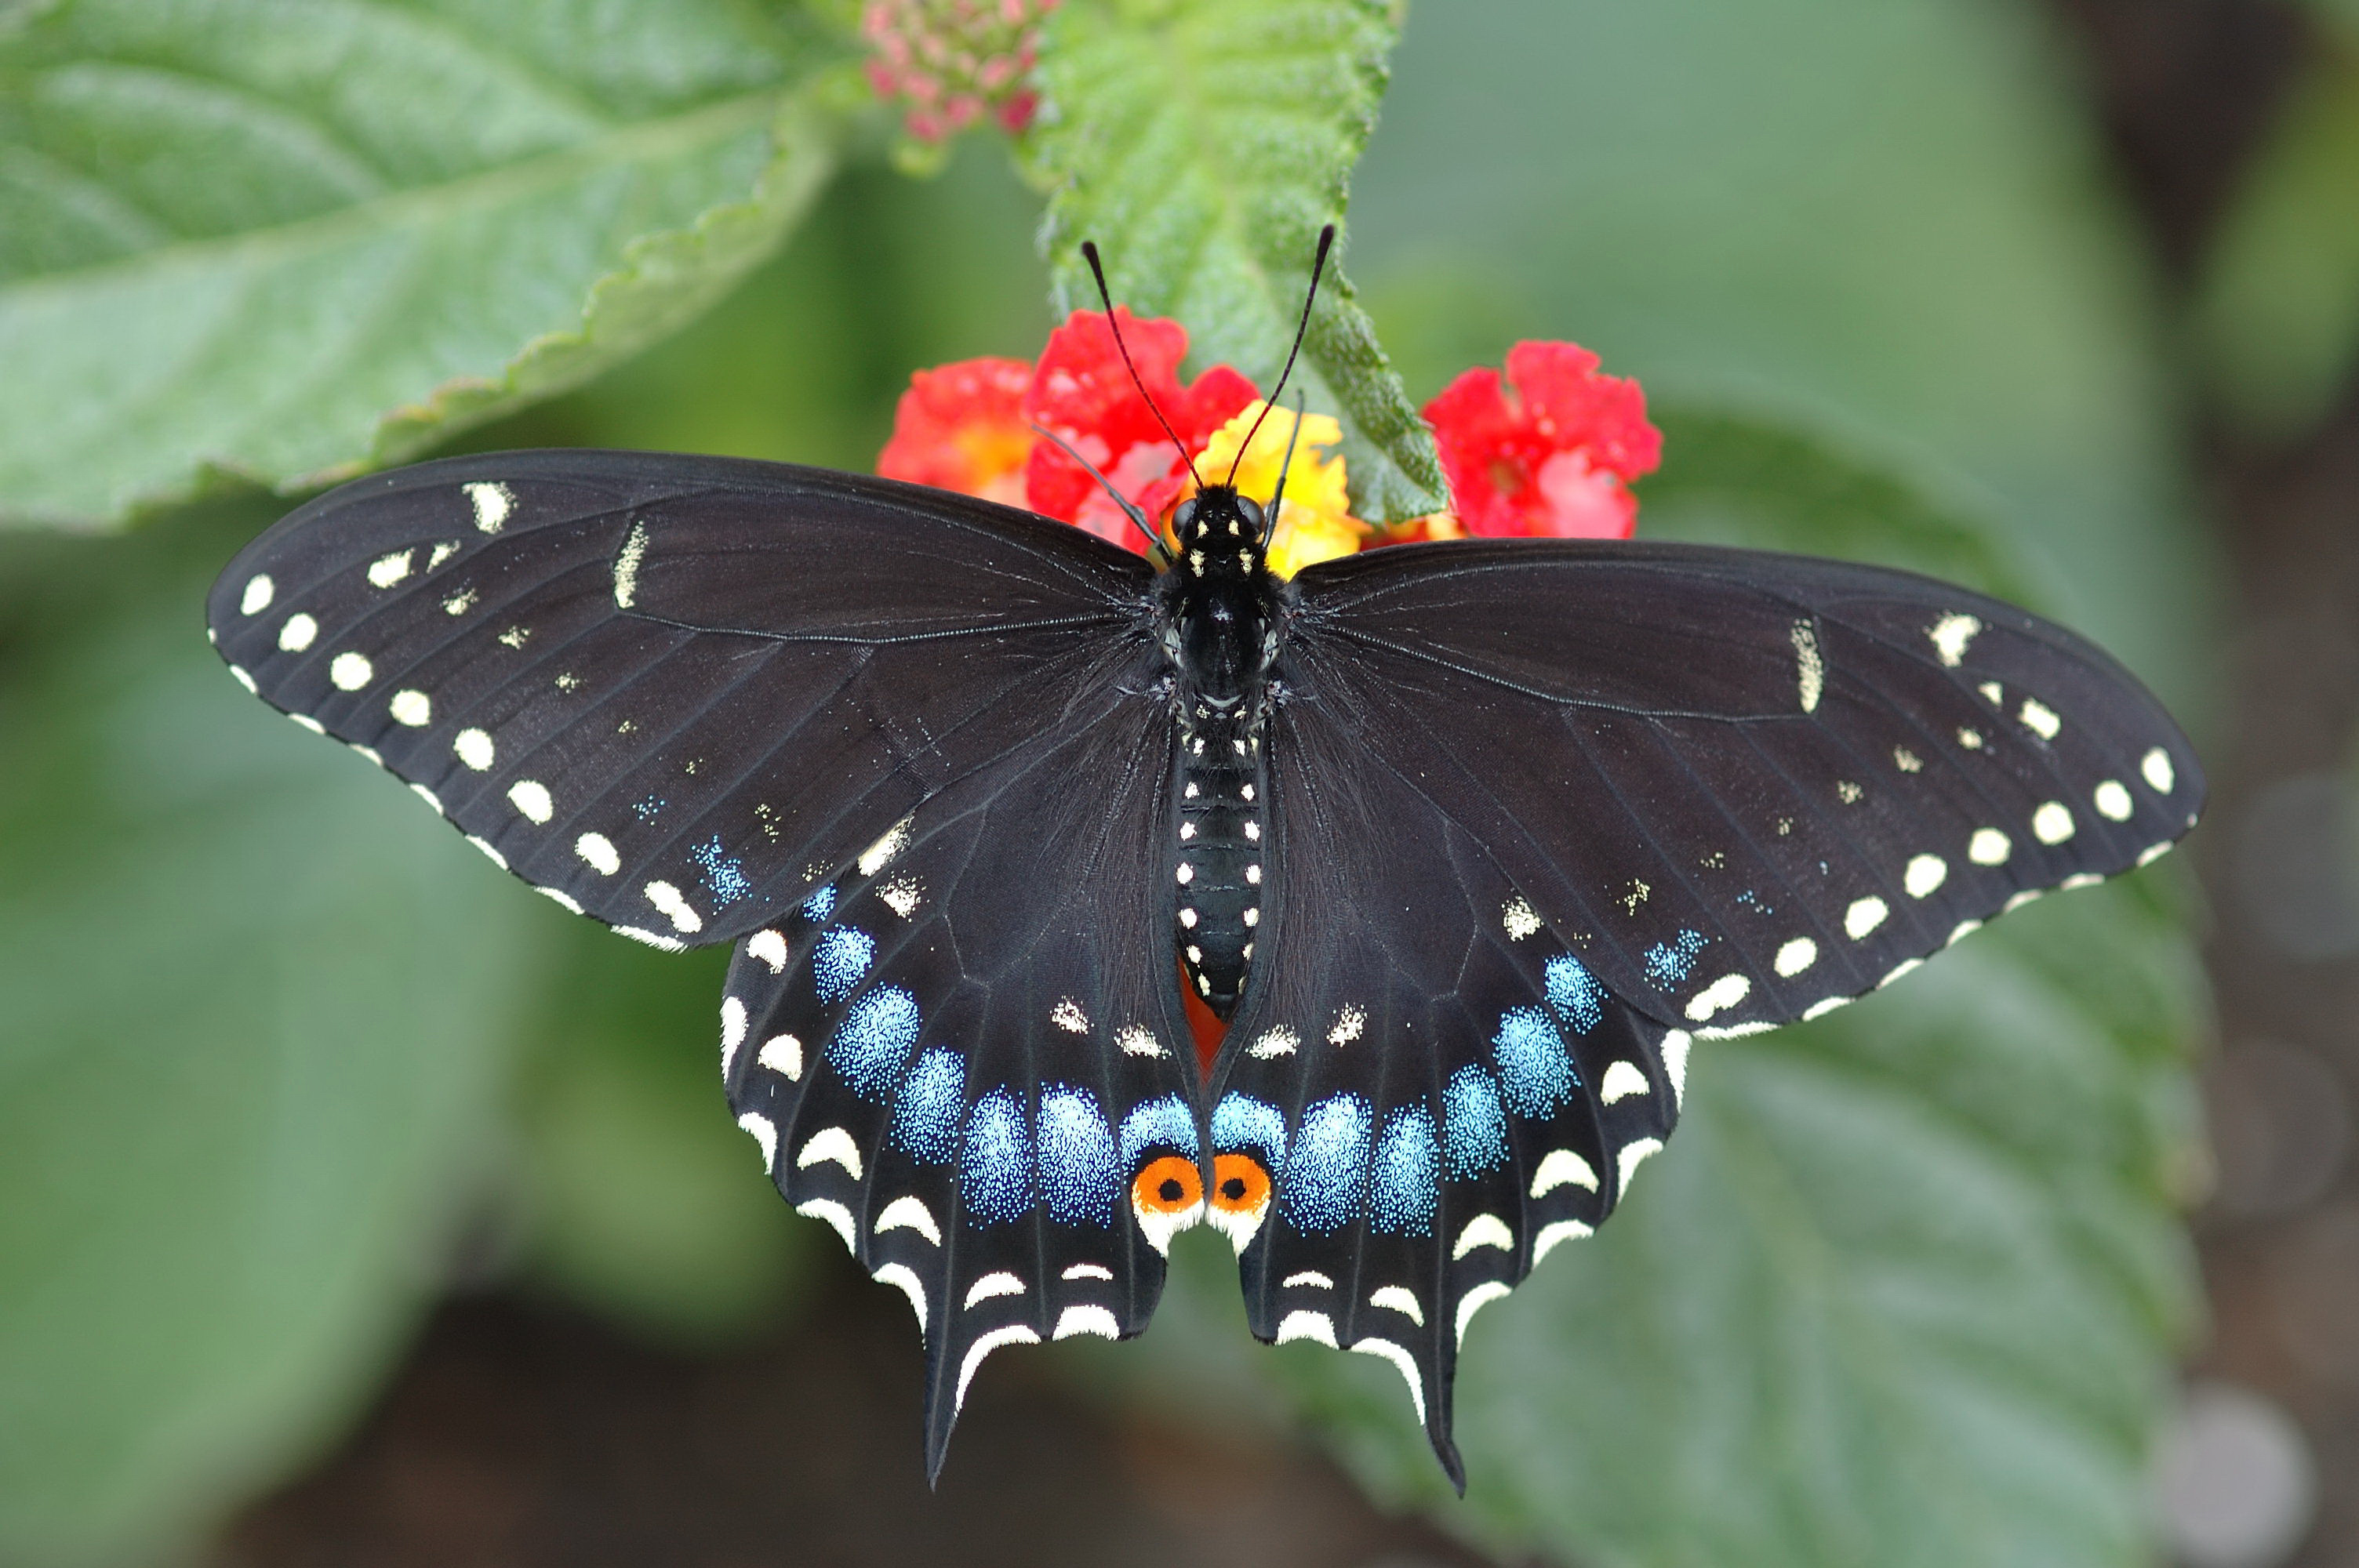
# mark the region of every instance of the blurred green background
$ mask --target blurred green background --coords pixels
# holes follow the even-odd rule
[[[375,1482],[354,1424],[444,1361],[444,1328],[398,1373],[438,1302],[498,1302],[524,1346],[590,1333],[636,1377],[733,1388],[810,1345],[864,1365],[863,1316],[914,1363],[904,1315],[770,1191],[712,1076],[720,954],[663,957],[568,918],[490,868],[369,764],[287,726],[232,685],[202,641],[201,595],[223,559],[321,478],[424,450],[580,444],[733,453],[867,469],[911,370],[973,354],[1036,354],[1080,224],[1106,248],[1124,292],[1244,362],[1270,350],[1267,301],[1299,287],[1275,265],[1350,171],[1349,274],[1412,401],[1524,337],[1575,338],[1645,384],[1668,442],[1640,530],[1886,560],[1980,583],[2066,619],[2115,650],[2219,752],[2238,556],[2227,451],[2291,454],[2336,427],[2359,318],[2359,208],[2342,17],[2267,11],[2262,77],[2223,193],[2176,231],[2109,164],[2138,127],[2104,122],[2107,7],[1969,0],[1433,0],[1400,14],[1348,0],[1066,0],[1041,38],[1047,114],[1023,141],[969,135],[927,175],[861,78],[850,11],[722,0],[61,4],[0,6],[0,512],[22,525],[0,537],[0,1562],[904,1561],[928,1509],[977,1561],[1404,1561],[1466,1554],[1625,1564],[2131,1563],[2198,1550],[2150,1476],[2201,1312],[2185,1211],[2206,1189],[2192,1064],[2211,1028],[2192,881],[2178,863],[2027,911],[1835,1019],[1699,1053],[1680,1135],[1598,1240],[1561,1253],[1470,1336],[1459,1383],[1469,1498],[1447,1497],[1387,1368],[1246,1336],[1224,1243],[1179,1248],[1168,1303],[1143,1342],[995,1358],[1032,1413],[1024,1510],[976,1501],[1009,1428],[980,1400],[938,1500],[918,1494],[915,1401],[864,1413],[817,1372],[779,1382],[800,1413],[758,1463],[835,1477],[806,1505],[838,1524],[696,1555],[658,1528],[636,1554],[550,1521],[624,1503],[554,1461],[494,1553],[456,1526],[440,1546],[321,1500]],[[1378,449],[1388,384],[1324,364],[1321,386]],[[722,1467],[687,1465],[647,1519],[727,1510]],[[1290,1528],[1221,1465],[1309,1480]],[[881,1462],[840,1475],[815,1454],[882,1421]],[[1180,1519],[1152,1452],[1211,1470]],[[332,1468],[213,1541],[223,1521],[340,1452]],[[1393,77],[1364,159],[1354,156],[1388,48]],[[1175,237],[1160,198],[1186,186],[1192,229]]]

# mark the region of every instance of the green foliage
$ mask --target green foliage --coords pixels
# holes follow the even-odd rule
[[[832,164],[831,135],[794,88],[825,59],[824,51],[723,0],[615,5],[590,0],[351,0],[312,6],[258,0],[72,0],[0,37],[0,518],[87,524],[195,492],[221,473],[292,491],[407,456],[467,424],[572,384],[692,319],[775,245]]]
[[[1041,73],[1047,113],[1031,139],[1035,173],[1052,187],[1044,236],[1061,310],[1095,305],[1095,290],[1078,249],[1084,239],[1099,243],[1115,296],[1138,312],[1175,316],[1189,327],[1196,363],[1231,362],[1266,390],[1274,384],[1295,331],[1320,225],[1342,221],[1350,170],[1371,132],[1396,25],[1383,0],[1075,0],[1058,12]],[[1297,377],[1311,406],[1339,414],[1356,511],[1371,520],[1399,522],[1444,508],[1446,491],[1431,439],[1344,274],[1338,247],[1313,311]]]
[[[2317,421],[2349,381],[2359,349],[2359,36],[2346,49],[2325,51],[2278,122],[2216,237],[2203,276],[2200,324],[2213,386],[2226,410],[2251,436],[2279,440],[2298,436]],[[2359,7],[2354,7],[2354,32],[2359,35]]]
[[[347,1415],[436,1285],[459,1196],[480,1180],[519,1015],[540,985],[531,904],[377,769],[287,724],[229,683],[200,634],[201,594],[219,559],[257,519],[250,512],[137,541],[72,546],[19,539],[0,554],[0,730],[9,737],[0,806],[0,1559],[70,1560],[165,1537],[278,1470]]]

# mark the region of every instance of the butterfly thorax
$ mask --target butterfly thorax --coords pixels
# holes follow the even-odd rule
[[[1264,784],[1262,744],[1266,670],[1274,647],[1279,587],[1264,564],[1264,517],[1257,504],[1224,487],[1208,487],[1174,514],[1180,549],[1164,579],[1165,648],[1176,669],[1172,690],[1178,740],[1178,949],[1187,981],[1219,1017],[1228,1018],[1243,986],[1261,912]]]

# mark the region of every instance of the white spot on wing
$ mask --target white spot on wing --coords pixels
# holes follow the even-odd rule
[[[1115,1034],[1115,1042],[1119,1049],[1126,1054],[1150,1058],[1163,1056],[1166,1053],[1152,1033],[1142,1025],[1133,1023],[1123,1026]]]
[[[1503,909],[1503,925],[1511,940],[1519,940],[1538,933],[1542,924],[1537,913],[1526,900],[1518,896],[1507,901]]]
[[[1282,1288],[1289,1289],[1300,1287],[1331,1290],[1334,1289],[1334,1281],[1323,1272],[1313,1271],[1304,1271],[1288,1276],[1282,1282]]]
[[[701,927],[701,917],[690,906],[678,888],[670,882],[659,880],[647,882],[642,891],[648,901],[669,919],[675,929],[685,935],[698,932]]]
[[[1114,1278],[1113,1271],[1103,1265],[1092,1262],[1079,1262],[1067,1267],[1060,1277],[1066,1281],[1077,1281],[1082,1280],[1095,1280],[1111,1282]]]
[[[1946,880],[1948,870],[1946,862],[1939,857],[1929,854],[1919,854],[1911,859],[1905,867],[1903,883],[1905,890],[1910,897],[1921,900],[1939,889]]]
[[[2160,794],[2169,795],[2174,788],[2175,772],[2169,754],[2163,749],[2158,746],[2146,753],[2140,763],[2141,774],[2149,786]]]
[[[1348,1004],[1340,1011],[1335,1023],[1329,1033],[1328,1039],[1331,1044],[1342,1046],[1360,1038],[1365,1025],[1366,1016],[1364,1010],[1356,1005]]]
[[[508,863],[503,854],[486,840],[479,836],[469,835],[467,841],[492,860],[495,865],[504,871],[508,870]]]
[[[1608,1066],[1600,1083],[1599,1097],[1602,1103],[1610,1105],[1629,1098],[1651,1095],[1651,1087],[1643,1072],[1633,1064],[1625,1060],[1617,1060]]]
[[[1497,1281],[1486,1281],[1471,1288],[1458,1303],[1455,1319],[1455,1337],[1461,1347],[1469,1325],[1478,1311],[1492,1302],[1506,1297],[1512,1289],[1507,1285]]]
[[[1804,713],[1814,713],[1821,698],[1824,684],[1825,666],[1819,646],[1815,624],[1810,621],[1798,621],[1791,627],[1790,635],[1796,656],[1799,707]]]
[[[927,1206],[915,1195],[904,1195],[892,1200],[880,1214],[875,1227],[876,1234],[905,1227],[921,1236],[934,1246],[940,1247],[942,1238],[938,1225]]]
[[[1983,623],[1974,616],[1959,612],[1952,612],[1944,615],[1929,629],[1927,633],[1941,664],[1953,668],[1961,664],[1973,640],[1982,629]]]
[[[856,1181],[863,1176],[863,1163],[858,1147],[846,1129],[840,1127],[830,1127],[817,1132],[805,1141],[796,1159],[797,1169],[808,1169],[819,1163],[832,1162],[841,1166]]]
[[[748,1024],[746,1010],[741,999],[732,996],[724,998],[721,1005],[722,1034],[722,1071],[725,1081],[731,1073],[734,1056],[745,1039]]]
[[[553,816],[553,800],[547,787],[535,780],[524,779],[514,782],[507,792],[507,797],[518,811],[536,825],[546,825]]]
[[[1370,1306],[1396,1312],[1408,1318],[1414,1324],[1422,1328],[1424,1322],[1421,1305],[1412,1292],[1400,1285],[1387,1285],[1377,1289],[1370,1296]]]
[[[837,1232],[848,1250],[856,1251],[856,1224],[849,1209],[842,1205],[829,1199],[821,1198],[810,1200],[797,1206],[796,1213],[822,1220]]]
[[[2075,824],[2068,808],[2059,802],[2050,801],[2042,804],[2034,812],[2031,820],[2032,831],[2041,843],[2052,846],[2065,842],[2074,836]]]
[[[1463,1227],[1452,1247],[1452,1260],[1463,1260],[1471,1251],[1483,1248],[1495,1248],[1513,1253],[1515,1244],[1512,1231],[1498,1217],[1486,1213],[1475,1215]]]
[[[1818,952],[1815,941],[1806,935],[1789,939],[1780,946],[1774,959],[1775,971],[1782,978],[1790,978],[1805,971],[1814,964]]]
[[[470,501],[478,530],[487,534],[496,534],[511,514],[514,507],[514,495],[504,483],[495,482],[469,482],[462,487]]]
[[[1067,1307],[1060,1314],[1052,1335],[1052,1339],[1060,1340],[1082,1335],[1092,1335],[1113,1340],[1120,1339],[1119,1323],[1112,1312],[1104,1306],[1092,1303],[1078,1303]]]
[[[913,876],[903,874],[878,887],[876,895],[903,920],[910,919],[921,902],[923,892],[922,884]]]
[[[1069,996],[1060,1000],[1049,1011],[1050,1022],[1060,1028],[1073,1033],[1086,1033],[1090,1026],[1088,1018],[1076,999]]]
[[[299,612],[289,617],[282,626],[277,640],[277,645],[282,651],[299,653],[307,650],[316,639],[319,627],[316,620],[308,613]]]
[[[1375,1356],[1389,1361],[1401,1373],[1408,1387],[1418,1423],[1422,1426],[1426,1420],[1425,1404],[1419,1371],[1413,1357],[1403,1346],[1386,1339],[1371,1336],[1357,1340],[1350,1347],[1353,1352]],[[1423,1326],[1420,1314],[1418,1318],[1419,1326]]]
[[[928,1310],[923,1284],[912,1269],[902,1263],[886,1263],[876,1270],[872,1278],[899,1289],[908,1300],[917,1316],[921,1334],[926,1330],[928,1320]]]
[[[1574,1185],[1594,1193],[1598,1187],[1598,1179],[1594,1171],[1583,1157],[1571,1149],[1558,1149],[1544,1156],[1536,1171],[1529,1195],[1536,1200],[1560,1186]]]
[[[1718,1013],[1738,1005],[1750,994],[1751,979],[1741,972],[1733,972],[1718,979],[1690,1000],[1684,1010],[1686,1017],[1692,1022],[1704,1022]]]
[[[492,766],[495,754],[495,744],[487,732],[475,727],[460,730],[452,739],[453,752],[467,767],[477,772],[486,771]]]
[[[394,694],[388,704],[390,715],[397,723],[413,728],[428,725],[431,718],[431,701],[424,692],[412,688],[406,688]]]
[[[228,666],[229,672],[241,686],[251,694],[258,694],[258,687],[251,675],[241,666],[232,665]]]
[[[766,1173],[775,1167],[777,1135],[775,1127],[768,1119],[758,1112],[748,1112],[737,1118],[738,1125],[756,1141],[761,1149],[764,1168]]]
[[[406,549],[378,557],[366,568],[366,576],[371,585],[380,589],[391,589],[409,576],[415,551]]]
[[[1847,909],[1844,921],[1846,934],[1854,941],[1863,939],[1883,924],[1888,914],[1888,907],[1881,898],[1871,895],[1855,900]]]
[[[1564,1220],[1544,1227],[1533,1239],[1533,1262],[1535,1266],[1563,1241],[1588,1238],[1593,1233],[1589,1224],[1577,1220]]]
[[[2011,841],[2006,834],[1994,827],[1978,828],[1971,837],[1968,849],[1969,859],[1978,865],[1994,866],[2003,864],[2011,854]]]
[[[1311,1340],[1335,1348],[1337,1344],[1332,1321],[1327,1314],[1309,1310],[1298,1310],[1288,1314],[1279,1325],[1274,1343],[1284,1344],[1299,1340]]]
[[[2135,804],[2127,789],[2118,781],[2109,779],[2099,783],[2093,794],[2093,802],[2099,813],[2112,821],[2126,821],[2134,813]]]
[[[1693,1040],[1686,1032],[1674,1030],[1667,1033],[1661,1044],[1660,1051],[1666,1071],[1674,1089],[1675,1104],[1683,1107],[1684,1086],[1688,1059]]]
[[[1852,999],[1845,997],[1831,997],[1812,1005],[1800,1014],[1801,1022],[1810,1022],[1824,1016],[1848,1004]]]
[[[775,929],[763,929],[746,940],[747,955],[762,961],[774,976],[782,973],[788,958],[788,949],[783,935]]]
[[[2167,841],[2151,846],[2139,853],[2136,863],[2142,867],[2149,864],[2169,852],[2173,846],[2171,842]]]
[[[580,914],[586,913],[582,904],[562,890],[547,886],[536,886],[534,891],[549,899],[571,914]]]
[[[374,673],[371,661],[359,652],[348,650],[336,655],[331,664],[329,673],[332,683],[341,690],[355,691],[369,684]]]
[[[609,928],[616,934],[663,951],[678,952],[686,951],[686,945],[673,937],[647,931],[637,926],[615,925]]]
[[[1299,1046],[1299,1036],[1290,1028],[1281,1025],[1265,1032],[1247,1050],[1247,1054],[1255,1059],[1268,1060],[1294,1054]]]
[[[588,831],[578,838],[574,846],[577,856],[603,875],[614,875],[620,869],[619,855],[611,842],[603,834]]]
[[[2052,741],[2060,730],[2060,719],[2055,712],[2035,698],[2026,697],[2021,705],[2018,716],[2021,722],[2043,739]]]
[[[413,784],[408,787],[423,801],[439,815],[443,815],[443,808],[439,799],[432,791],[421,784]],[[320,732],[316,723],[311,723],[305,726]]]
[[[1011,1325],[982,1335],[969,1349],[962,1365],[954,1403],[954,1413],[961,1409],[974,1374],[988,1355],[1000,1346],[1016,1344],[1036,1344],[1039,1342],[1038,1334],[1024,1325]]]
[[[241,614],[251,617],[268,608],[275,597],[275,585],[268,574],[257,574],[249,579],[243,591],[240,602]]]
[[[1661,1151],[1660,1141],[1649,1138],[1637,1140],[1622,1147],[1617,1155],[1618,1190],[1625,1195],[1636,1170],[1647,1159]]]
[[[790,1081],[799,1081],[802,1071],[802,1054],[799,1040],[789,1033],[771,1037],[761,1046],[756,1058],[759,1065],[784,1076]]]
[[[857,868],[862,876],[872,876],[907,849],[912,838],[913,817],[904,817],[858,856]]]

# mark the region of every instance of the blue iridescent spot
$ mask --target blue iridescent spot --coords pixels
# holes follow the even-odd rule
[[[1275,1172],[1284,1167],[1286,1146],[1284,1116],[1275,1106],[1242,1093],[1232,1092],[1224,1096],[1214,1109],[1210,1123],[1215,1152],[1232,1152],[1250,1147],[1260,1151],[1265,1167]]]
[[[828,1046],[826,1056],[849,1087],[864,1098],[882,1101],[916,1041],[919,1027],[919,1011],[911,993],[898,987],[886,986],[873,989],[854,1001],[839,1024]]]
[[[855,927],[837,926],[824,931],[814,948],[811,963],[817,991],[821,1000],[833,1004],[850,994],[867,971],[874,959],[875,945],[870,935]]]
[[[659,797],[651,795],[630,806],[630,809],[638,821],[643,824],[653,823],[667,803]]]
[[[1435,1126],[1430,1110],[1421,1103],[1397,1108],[1389,1116],[1375,1152],[1371,1169],[1370,1216],[1374,1228],[1384,1233],[1423,1236],[1430,1233],[1437,1205],[1440,1160]]]
[[[936,1047],[921,1054],[902,1079],[891,1125],[893,1140],[903,1149],[924,1162],[948,1164],[956,1155],[963,1098],[965,1065],[959,1052]]]
[[[690,857],[702,871],[704,881],[719,904],[723,906],[742,900],[751,892],[753,886],[744,871],[742,861],[727,854],[720,838],[716,836],[690,849]]]
[[[1331,1232],[1352,1221],[1359,1209],[1364,1181],[1373,1112],[1367,1101],[1356,1095],[1343,1092],[1307,1108],[1300,1119],[1285,1177],[1284,1200],[1287,1216],[1297,1228],[1307,1233]]]
[[[1701,933],[1691,930],[1681,930],[1674,945],[1658,943],[1646,950],[1644,959],[1649,977],[1657,986],[1667,989],[1686,979],[1694,966],[1696,957],[1710,941]]]
[[[836,902],[836,889],[831,884],[821,886],[811,892],[802,907],[803,917],[816,924],[823,922],[831,917]]]
[[[1444,1150],[1447,1173],[1451,1181],[1468,1180],[1504,1164],[1508,1155],[1507,1127],[1496,1084],[1482,1067],[1468,1065],[1453,1075],[1444,1091]]]
[[[1125,1117],[1120,1132],[1121,1164],[1125,1171],[1136,1171],[1147,1150],[1156,1148],[1177,1151],[1191,1160],[1200,1159],[1196,1125],[1191,1112],[1180,1096],[1173,1094],[1140,1103]]]
[[[961,1168],[962,1191],[968,1211],[985,1223],[1006,1222],[1027,1213],[1033,1206],[1033,1162],[1022,1102],[1004,1087],[992,1091],[973,1106],[967,1123]]]
[[[1551,1008],[1579,1033],[1585,1034],[1602,1021],[1605,991],[1576,957],[1562,955],[1549,959],[1545,970],[1546,997]]]
[[[1502,1015],[1499,1030],[1491,1044],[1506,1106],[1518,1117],[1532,1119],[1553,1115],[1569,1098],[1577,1075],[1560,1033],[1546,1013],[1536,1008],[1511,1008]]]
[[[1056,1084],[1042,1090],[1037,1120],[1039,1183],[1052,1217],[1066,1224],[1093,1223],[1103,1226],[1112,1224],[1114,1198],[1120,1184],[1114,1137],[1093,1094],[1082,1088]]]

